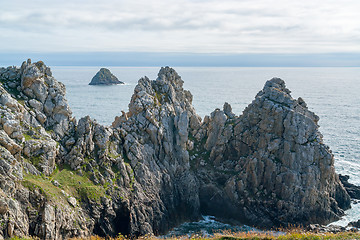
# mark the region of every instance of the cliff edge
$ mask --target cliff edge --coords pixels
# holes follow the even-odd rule
[[[289,224],[327,223],[339,218],[350,205],[350,199],[334,170],[334,159],[328,147],[324,145],[317,125],[318,117],[309,110],[302,99],[293,99],[283,80],[277,78],[267,81],[263,89],[239,117],[234,114],[229,104],[225,104],[223,110],[217,109],[202,121],[193,108],[191,92],[183,89],[183,79],[170,67],[161,68],[156,80],[151,80],[146,77],[140,79],[129,104],[129,111],[116,118],[111,128],[103,126],[86,116],[77,121],[73,117],[65,97],[65,87],[53,77],[50,69],[42,62],[33,63],[29,60],[20,67],[0,68],[0,222],[0,237],[25,236],[31,235],[46,239],[59,239],[73,237],[85,237],[94,234],[102,236],[115,236],[119,233],[132,236],[164,233],[181,222],[197,220],[203,214],[211,214],[224,219],[234,219],[242,223],[263,227],[283,226]]]

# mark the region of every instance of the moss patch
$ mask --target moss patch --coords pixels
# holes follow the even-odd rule
[[[29,174],[25,174],[24,176],[24,180],[22,181],[22,185],[32,191],[36,189],[38,189],[40,193],[42,193],[48,200],[52,200],[52,199],[57,201],[66,202],[67,201],[65,197],[61,192],[60,188],[54,186],[49,179],[49,178],[42,176],[38,176]]]
[[[89,199],[98,202],[100,202],[101,197],[106,197],[105,190],[104,186],[98,186],[93,183],[89,178],[88,174],[81,176],[72,171],[70,167],[65,165],[58,172],[53,175],[51,179],[59,182],[61,186],[66,192],[75,197],[82,200],[87,200]]]
[[[108,197],[105,192],[107,190],[102,186],[97,186],[91,181],[87,175],[80,176],[75,172],[71,170],[69,166],[65,166],[60,169],[56,169],[50,177],[38,176],[26,174],[22,183],[23,185],[33,191],[36,188],[40,190],[48,199],[63,200],[67,201],[67,197],[65,197],[61,191],[62,189],[71,196],[84,201],[91,200],[96,202],[100,202],[101,197]],[[61,185],[58,187],[54,186],[51,182],[55,180]]]
[[[39,156],[34,156],[30,157],[29,161],[40,171],[42,171],[41,164],[42,160],[41,155],[37,155]]]

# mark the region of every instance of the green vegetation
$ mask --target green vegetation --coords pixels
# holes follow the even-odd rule
[[[154,100],[155,105],[161,106],[159,105],[161,105],[162,95],[157,92],[155,92],[155,100],[154,98],[155,102]]]
[[[25,133],[23,135],[25,139],[25,141],[31,140],[33,138],[31,136]]]
[[[25,141],[32,140],[48,140],[45,136],[41,134],[41,126],[37,127],[28,126],[24,128],[26,128],[28,129],[23,135],[25,139]],[[46,131],[50,134],[51,136],[51,132],[50,131]],[[22,122],[21,124],[23,124]]]
[[[100,186],[96,185],[90,180],[88,175],[80,176],[76,172],[71,170],[70,167],[65,165],[62,169],[56,169],[50,177],[41,176],[37,176],[29,174],[25,175],[24,178],[23,185],[31,190],[35,188],[39,189],[48,199],[67,200],[67,199],[61,191],[62,190],[79,200],[90,200],[100,202],[101,197],[108,197],[105,193],[106,189],[104,186]],[[55,180],[61,185],[58,187],[54,186],[51,182]]]
[[[280,236],[276,236],[272,233],[241,232],[237,233],[218,233],[211,237],[203,237],[199,235],[186,236],[167,238],[161,238],[167,240],[172,240],[179,239],[186,240],[190,239],[195,240],[355,240],[360,239],[360,233],[348,232],[344,232],[335,234],[331,233],[317,233],[295,232],[290,232],[286,234]],[[91,240],[106,240],[104,239],[113,240],[117,240],[134,239],[119,234],[116,238],[112,238],[108,236],[104,238],[97,236],[91,236],[84,239]],[[36,239],[38,238],[24,237],[23,238],[15,237],[11,238],[11,240],[27,240]],[[146,239],[151,240],[160,239],[153,236],[144,236],[137,239]],[[71,238],[71,240],[81,240],[85,238]]]
[[[119,154],[113,154],[113,153],[109,151],[108,154],[109,157],[113,159],[117,159],[118,158],[122,156]]]
[[[61,192],[60,188],[54,186],[48,178],[43,176],[38,176],[29,174],[25,174],[27,175],[24,175],[24,180],[22,181],[22,185],[32,191],[36,189],[38,189],[40,193],[42,193],[46,198],[51,199],[57,200],[61,200],[61,202],[67,201]]]
[[[121,157],[121,154],[118,154],[115,149],[116,149],[116,145],[115,147],[113,143],[112,145],[110,141],[106,143],[107,147],[108,153],[107,155],[111,158],[113,159],[117,159],[117,158]]]
[[[40,171],[42,171],[41,165],[41,161],[42,161],[41,155],[37,155],[39,156],[34,156],[30,157],[29,161]]]
[[[132,191],[135,189],[133,188],[135,181],[135,176],[132,168],[130,166],[131,171],[129,176],[130,178],[130,190]],[[125,164],[127,164],[126,162]]]
[[[106,196],[105,191],[106,189],[102,186],[97,186],[90,180],[88,175],[84,173],[84,177],[77,174],[68,166],[64,165],[62,169],[57,173],[53,174],[50,180],[54,180],[58,181],[61,186],[66,192],[75,197],[79,199],[85,200],[90,199],[99,203],[102,196],[104,197]]]
[[[199,141],[193,136],[189,133],[189,137],[188,135],[189,140],[193,141],[194,143],[193,149],[192,150],[188,150],[190,156],[195,156],[195,159],[189,163],[197,165],[194,163],[200,161],[201,159],[205,161],[206,162],[208,162],[210,158],[210,151],[207,151],[204,147],[206,143],[207,138],[203,138]]]
[[[157,106],[161,106],[161,102],[165,102],[169,103],[170,102],[170,98],[168,93],[160,93],[156,91],[155,90],[154,105],[155,103],[154,108],[157,104]]]
[[[13,240],[32,240],[37,238],[27,237],[19,237],[15,236],[11,238],[8,239]]]

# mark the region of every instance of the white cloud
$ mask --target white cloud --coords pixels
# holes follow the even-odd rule
[[[360,7],[360,2],[356,0],[337,1],[333,0],[280,0],[276,1],[264,0],[242,1],[224,0],[220,1],[208,0],[135,0],[119,1],[113,0],[102,3],[93,0],[87,1],[81,0],[65,1],[28,1],[14,0],[2,4],[0,15],[0,30],[2,34],[0,41],[0,51],[146,51],[199,52],[227,52],[231,53],[252,52],[287,52],[298,53],[329,52],[360,52],[359,38],[360,34],[360,16],[357,11]]]

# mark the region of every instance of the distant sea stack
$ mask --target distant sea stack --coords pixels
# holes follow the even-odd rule
[[[118,78],[111,73],[109,69],[105,68],[101,68],[92,79],[89,85],[107,85],[120,84],[124,84],[124,82],[118,80]]]

